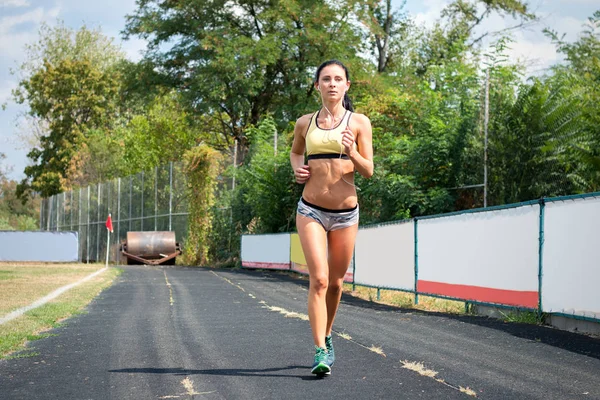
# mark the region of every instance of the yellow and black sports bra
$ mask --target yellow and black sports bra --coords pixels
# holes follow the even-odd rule
[[[311,119],[305,138],[306,148],[308,160],[314,159],[331,158],[339,158],[350,159],[343,151],[342,141],[342,133],[348,125],[352,112],[346,111],[340,123],[332,129],[324,129],[318,126],[318,117],[319,111],[314,113]],[[357,147],[355,142],[354,147]]]

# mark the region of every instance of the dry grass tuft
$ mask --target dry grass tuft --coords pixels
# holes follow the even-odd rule
[[[459,386],[460,391],[470,396],[477,397],[477,396],[476,392],[468,387],[465,388],[461,386],[460,388]]]
[[[375,353],[384,356],[382,357],[386,357],[386,356],[381,347],[378,347],[374,345],[367,349]]]
[[[421,363],[419,362],[412,362],[405,360],[406,361],[401,361],[403,368],[405,368],[416,372],[423,376],[428,376],[426,377],[434,378],[437,376],[438,372],[428,369]]]
[[[308,321],[309,318],[308,315],[291,311],[289,311],[285,309],[280,307],[266,305],[268,304],[261,300],[260,304],[263,304],[263,308],[267,308],[269,310],[274,312],[278,312],[285,316],[287,318],[295,318]]]
[[[186,394],[191,396],[199,394],[199,393],[195,391],[193,385],[193,381],[188,377],[185,378],[185,379],[181,381],[182,384],[186,390]]]

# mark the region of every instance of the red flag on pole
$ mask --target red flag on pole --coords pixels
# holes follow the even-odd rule
[[[109,214],[107,219],[106,222],[106,227],[112,234],[113,232],[113,226],[111,216],[111,214]]]

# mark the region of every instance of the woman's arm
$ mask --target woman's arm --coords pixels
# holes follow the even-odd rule
[[[374,170],[372,140],[372,129],[370,121],[367,117],[361,114],[354,114],[352,121],[354,132],[348,126],[342,133],[342,143],[345,149],[345,153],[349,156],[358,172],[365,178],[370,178],[373,174]],[[353,144],[356,140],[358,151],[354,148]]]
[[[297,183],[302,184],[306,182],[310,177],[309,165],[304,164],[305,140],[304,133],[307,129],[310,115],[305,115],[297,120],[294,130],[294,138],[290,154],[290,161]]]

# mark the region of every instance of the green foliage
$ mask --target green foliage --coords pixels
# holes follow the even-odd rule
[[[367,28],[366,40],[369,42],[372,55],[377,58],[377,71],[381,73],[385,72],[388,68],[398,65],[407,46],[407,41],[409,32],[413,27],[412,21],[408,17],[407,13],[402,11],[406,3],[406,0],[396,9],[392,6],[391,0],[359,2],[359,8],[358,15],[362,23]]]
[[[268,3],[261,0],[201,2],[190,0],[172,2],[147,0],[139,2],[134,14],[127,17],[126,36],[137,35],[149,41],[148,57],[165,75],[165,81],[181,92],[196,113],[210,115],[217,133],[230,143],[236,138],[241,147],[240,160],[246,155],[246,139],[243,134],[246,128],[256,124],[263,115],[272,113],[277,121],[289,120],[316,103],[310,77],[316,65],[333,56],[361,64],[357,56],[362,43],[351,25],[348,11],[353,9],[352,0],[335,2],[294,0],[279,0]]]
[[[209,247],[208,257],[213,263],[217,263],[221,265],[236,266],[239,259],[239,253],[241,246],[241,235],[242,231],[240,222],[233,219],[230,195],[222,194],[211,210],[212,220],[212,228],[209,234]]]
[[[137,172],[155,167],[170,161],[180,160],[183,153],[196,145],[202,137],[199,127],[195,126],[189,115],[180,102],[179,96],[174,92],[156,98],[148,104],[145,112],[135,115],[123,126],[117,126],[113,139],[122,149],[121,172]]]
[[[39,146],[32,149],[27,156],[34,162],[24,170],[26,177],[18,187],[19,197],[25,197],[31,189],[40,193],[45,197],[58,193],[71,187],[74,182],[80,180],[81,158],[78,152],[86,142],[86,130],[106,127],[116,113],[116,101],[119,90],[119,76],[112,66],[123,56],[119,49],[112,44],[112,40],[105,37],[98,31],[90,31],[85,26],[76,32],[60,24],[54,28],[42,25],[39,41],[26,47],[27,58],[19,70],[21,78],[19,86],[13,93],[14,100],[29,107],[28,114],[36,120],[41,121],[47,126],[47,134],[41,137]]]
[[[6,155],[4,153],[0,152],[0,182],[4,182],[7,178],[7,174],[9,173],[9,167],[5,165],[4,164],[4,160],[6,159]]]
[[[207,265],[209,261],[208,255],[210,246],[209,239],[212,226],[212,218],[211,209],[214,203],[214,197],[220,156],[215,150],[202,144],[185,152],[183,158],[187,181],[187,190],[189,202],[188,229],[188,234],[184,249],[183,260],[188,265]]]
[[[16,229],[9,223],[8,217],[4,216],[0,216],[0,231],[12,231]]]
[[[25,203],[20,199],[16,197],[16,192],[17,182],[8,179],[0,173],[0,230],[16,230],[23,231],[39,229],[39,220],[40,200],[39,196],[33,196],[27,199]],[[2,153],[0,153],[0,162],[2,159]]]
[[[78,161],[77,152],[85,140],[85,129],[106,126],[116,109],[115,101],[117,92],[118,80],[114,74],[101,72],[90,60],[75,61],[66,59],[54,65],[46,61],[41,69],[29,79],[20,83],[24,96],[20,102],[27,102],[33,116],[48,121],[49,135],[41,138],[41,149],[36,148],[30,151],[28,156],[35,164],[25,168],[26,179],[22,184],[21,192],[29,185],[45,197],[58,193],[70,187],[73,179],[78,172]]]
[[[403,67],[402,74],[388,80],[389,89],[365,106],[365,113],[371,117],[373,127],[375,174],[369,182],[359,178],[361,210],[361,222],[373,223],[408,218],[413,216],[440,213],[454,210],[459,199],[462,207],[469,208],[481,205],[474,199],[464,199],[454,188],[481,182],[481,168],[473,169],[472,165],[477,158],[481,159],[477,125],[479,114],[479,90],[481,83],[476,66],[476,59],[469,63],[462,59],[455,59],[427,68],[424,79],[414,82],[412,76]],[[415,63],[413,71],[420,67]]]
[[[16,230],[21,231],[35,231],[39,230],[39,223],[36,218],[26,215],[18,215],[16,218]]]
[[[578,192],[600,191],[600,113],[598,113],[598,104],[600,104],[600,11],[596,11],[589,19],[577,41],[570,43],[565,42],[556,32],[546,30],[546,33],[557,46],[558,50],[564,54],[568,61],[568,65],[558,65],[553,68],[554,75],[550,79],[551,85],[564,87],[563,91],[570,93],[579,102],[576,106],[580,113],[579,122],[580,129],[575,134],[570,134],[570,140],[567,146],[557,146],[552,144],[559,160],[564,165],[575,188]]]
[[[251,144],[248,164],[241,168],[236,175],[238,179],[235,196],[243,200],[234,205],[237,217],[251,216],[251,220],[242,221],[245,230],[255,233],[274,232],[289,232],[295,225],[295,208],[301,192],[301,186],[294,183],[293,174],[289,160],[289,147],[274,149],[273,144],[273,138],[276,131],[275,121],[270,117],[264,117],[258,125],[247,130],[246,134],[250,139]],[[246,209],[246,213],[242,212],[239,208]]]
[[[127,166],[123,165],[124,149],[121,141],[118,140],[107,132],[110,128],[91,128],[86,131],[85,136],[85,141],[82,143],[75,156],[78,160],[78,166],[77,173],[72,175],[72,182],[74,186],[84,187],[91,184],[104,182],[120,176],[124,177],[131,174],[127,170]]]
[[[56,24],[51,26],[44,22],[39,28],[37,41],[27,44],[24,49],[25,53],[25,60],[15,72],[22,78],[26,80],[41,70],[45,62],[56,65],[65,60],[78,61],[88,61],[101,71],[111,70],[116,63],[124,59],[125,53],[114,43],[114,39],[106,36],[102,33],[100,28],[90,29],[84,24],[76,31],[66,26],[63,21],[57,20]]]
[[[523,323],[527,324],[540,325],[544,319],[544,315],[540,320],[540,315],[535,311],[530,311],[514,310],[506,313],[499,311],[502,316],[503,321],[511,323]]]

